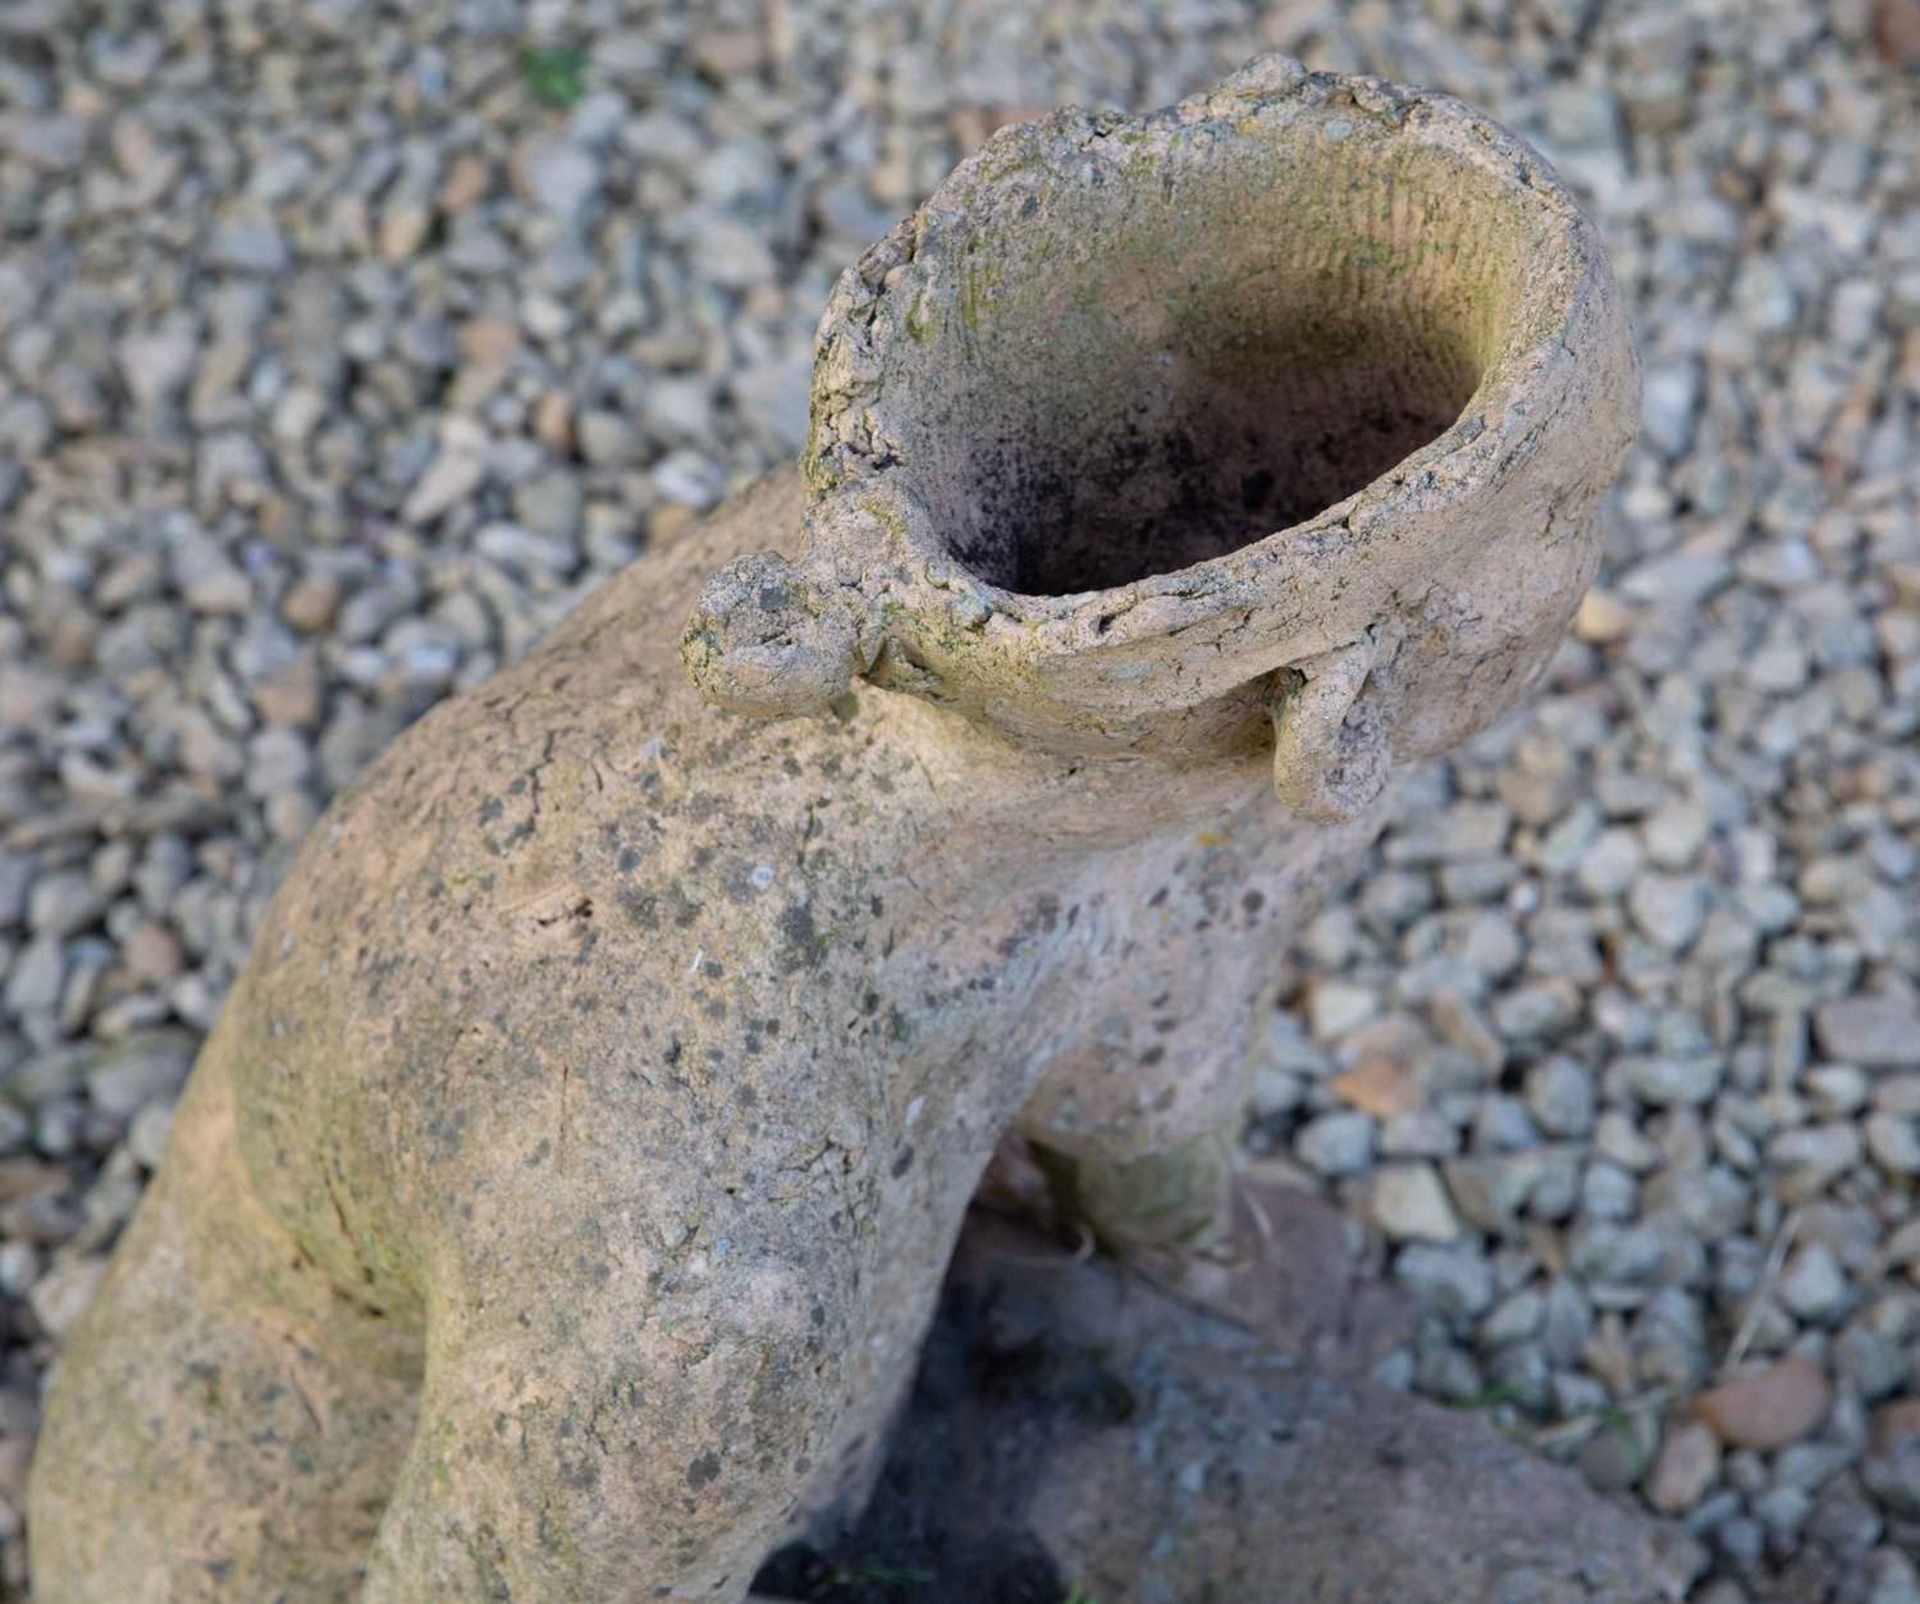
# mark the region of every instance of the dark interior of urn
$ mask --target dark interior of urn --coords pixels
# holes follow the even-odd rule
[[[969,469],[976,512],[952,547],[976,574],[1005,590],[1034,595],[1059,595],[1113,587],[1206,561],[1303,521],[1361,489],[1452,426],[1471,397],[1479,376],[1463,353],[1406,350],[1407,339],[1383,328],[1369,343],[1394,354],[1386,360],[1357,349],[1343,359],[1312,361],[1284,343],[1268,353],[1251,346],[1238,355],[1245,368],[1220,374],[1144,369],[1112,379],[1112,420],[1104,438],[1062,451],[1039,439],[980,441]]]
[[[1329,137],[1312,119],[1277,160],[1273,144],[1177,149],[1159,164],[1173,180],[1057,184],[1017,216],[954,226],[889,358],[882,411],[901,448],[901,470],[953,553],[985,581],[1023,595],[1061,595],[1113,587],[1204,562],[1309,519],[1365,487],[1460,420],[1496,355],[1519,285],[1526,216],[1492,177],[1403,138]]]

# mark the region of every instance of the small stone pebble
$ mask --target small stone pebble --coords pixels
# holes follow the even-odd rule
[[[1574,1138],[1585,1136],[1592,1128],[1595,1116],[1596,1096],[1592,1078],[1584,1066],[1569,1057],[1555,1056],[1541,1061],[1528,1075],[1526,1089],[1528,1110],[1543,1132],[1551,1137]]]
[[[1920,1067],[1920,995],[1868,995],[1835,1000],[1822,1006],[1815,1015],[1821,1047],[1834,1057],[1869,1067],[1909,1068]]]
[[[1462,1229],[1443,1182],[1430,1163],[1392,1164],[1374,1173],[1370,1205],[1370,1217],[1389,1239],[1399,1241],[1454,1242]]]
[[[1295,1150],[1302,1162],[1314,1171],[1329,1176],[1352,1174],[1365,1170],[1371,1161],[1377,1140],[1377,1123],[1368,1115],[1356,1111],[1331,1113],[1320,1117],[1302,1128],[1295,1142]]]
[[[1682,1515],[1696,1507],[1716,1479],[1721,1459],[1720,1441],[1713,1430],[1699,1421],[1681,1424],[1668,1433],[1649,1472],[1646,1489],[1647,1500],[1659,1512],[1670,1515]]]
[[[1831,1385],[1822,1367],[1814,1360],[1795,1356],[1749,1370],[1701,1394],[1693,1403],[1697,1416],[1729,1447],[1767,1451],[1781,1448],[1811,1434],[1826,1420],[1833,1398]]]

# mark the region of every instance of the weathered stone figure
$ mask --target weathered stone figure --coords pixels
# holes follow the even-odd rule
[[[1324,882],[1352,868],[1390,766],[1445,749],[1503,712],[1552,652],[1594,564],[1590,517],[1633,428],[1634,358],[1595,235],[1537,155],[1459,103],[1269,58],[1204,97],[1140,120],[1072,112],[997,135],[842,280],[822,327],[804,480],[780,472],[608,586],[519,666],[422,720],[333,808],[284,884],[182,1103],[172,1149],[53,1388],[30,1512],[39,1604],[175,1601],[581,1604],[740,1597],[767,1548],[858,1482],[914,1357],[962,1211],[999,1136],[1017,1123],[1111,1243],[1163,1242],[1204,1224],[1218,1191],[1256,975]]]

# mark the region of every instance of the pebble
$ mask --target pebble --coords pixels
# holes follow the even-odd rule
[[[748,76],[760,70],[764,54],[763,38],[758,29],[742,27],[704,29],[694,37],[690,49],[691,58],[704,73],[722,81]]]
[[[593,152],[571,141],[543,139],[533,143],[521,156],[522,192],[538,206],[557,217],[574,223],[598,194],[602,180],[600,162]]]
[[[291,254],[283,236],[271,218],[253,207],[239,208],[215,226],[207,247],[207,259],[210,265],[242,273],[274,274],[284,271],[290,264]]]
[[[1379,998],[1372,989],[1339,981],[1323,980],[1311,987],[1308,1002],[1308,1016],[1310,1028],[1315,1039],[1322,1042],[1336,1041],[1374,1017],[1379,1007]]]
[[[1621,600],[1596,586],[1582,600],[1574,622],[1574,633],[1580,640],[1598,644],[1615,643],[1630,637],[1634,632],[1639,616],[1635,609],[1623,604]]]
[[[1441,1246],[1417,1241],[1402,1250],[1395,1261],[1394,1276],[1420,1299],[1424,1305],[1452,1318],[1470,1318],[1486,1312],[1496,1295],[1493,1269],[1477,1248],[1469,1246]]]
[[[413,487],[403,507],[402,516],[410,524],[421,525],[434,522],[476,493],[487,477],[488,466],[484,450],[484,437],[469,428],[450,429],[441,449]]]
[[[281,612],[288,622],[309,635],[326,631],[337,614],[342,595],[342,585],[336,577],[321,572],[302,575],[289,586],[281,602]]]
[[[1797,1192],[1803,1194],[1819,1190],[1828,1180],[1851,1170],[1859,1163],[1864,1148],[1859,1128],[1849,1123],[1833,1122],[1821,1125],[1803,1126],[1783,1131],[1767,1144],[1767,1156],[1770,1162],[1798,1178]]]
[[[150,411],[174,399],[192,377],[198,361],[199,339],[196,325],[188,318],[173,318],[154,330],[124,335],[116,349],[117,366],[137,406]]]
[[[71,171],[84,161],[92,135],[92,125],[84,118],[72,115],[49,114],[9,119],[8,143],[12,153],[34,166],[57,172]]]
[[[716,505],[726,491],[725,473],[718,465],[700,453],[684,449],[669,453],[654,468],[652,477],[655,486],[662,498],[704,511]]]
[[[1601,831],[1595,835],[1577,859],[1576,879],[1584,892],[1598,900],[1617,898],[1633,885],[1640,872],[1644,859],[1644,849],[1638,835],[1630,829],[1617,827]]]
[[[1363,1172],[1371,1163],[1377,1138],[1377,1123],[1368,1115],[1356,1111],[1325,1114],[1304,1126],[1295,1140],[1294,1150],[1300,1161],[1321,1175],[1334,1176]]]
[[[134,1038],[107,1050],[85,1076],[90,1103],[106,1115],[124,1121],[149,1104],[161,1099],[170,1102],[184,1080],[197,1047],[197,1037],[183,1031],[165,1031]]]
[[[1867,1117],[1863,1126],[1867,1150],[1874,1162],[1895,1175],[1920,1175],[1920,1120],[1910,1115],[1876,1111]]]
[[[187,603],[196,612],[207,616],[246,613],[252,602],[252,587],[244,571],[209,543],[197,542],[183,549],[183,559],[176,564],[177,581]]]
[[[67,969],[65,948],[57,937],[42,935],[27,944],[15,958],[9,970],[3,1000],[7,1012],[17,1018],[48,1014],[58,1002],[65,984]]]
[[[1517,1230],[1520,1214],[1542,1182],[1543,1162],[1536,1154],[1523,1152],[1498,1156],[1477,1156],[1446,1161],[1443,1171],[1448,1193],[1462,1216],[1476,1229],[1500,1236]]]
[[[1822,1323],[1844,1310],[1849,1290],[1845,1273],[1837,1256],[1826,1243],[1816,1240],[1805,1243],[1794,1251],[1787,1261],[1776,1287],[1777,1295],[1790,1311],[1803,1321]]]
[[[42,936],[65,936],[74,934],[95,922],[112,901],[112,889],[97,886],[89,875],[76,871],[63,871],[44,876],[34,882],[27,909],[27,921],[30,929]]]
[[[1911,1557],[1895,1549],[1881,1549],[1874,1554],[1870,1563],[1868,1578],[1869,1591],[1865,1597],[1865,1604],[1920,1604],[1920,1570]],[[1920,59],[1920,48],[1909,53]]]
[[[1884,1398],[1902,1388],[1913,1374],[1913,1361],[1905,1340],[1855,1321],[1839,1335],[1832,1348],[1836,1376],[1863,1399],[1870,1402]]]
[[[1579,1467],[1590,1483],[1601,1492],[1623,1493],[1641,1480],[1647,1469],[1653,1451],[1651,1422],[1646,1414],[1636,1414],[1610,1420],[1590,1436],[1578,1452]]]
[[[1815,1360],[1795,1356],[1746,1371],[1701,1394],[1694,1402],[1695,1413],[1727,1446],[1762,1451],[1778,1450],[1811,1434],[1825,1422],[1833,1402],[1832,1388],[1823,1368]]]
[[[1526,1100],[1529,1111],[1545,1135],[1572,1139],[1584,1136],[1592,1129],[1596,1111],[1596,1093],[1591,1075],[1579,1061],[1559,1054],[1545,1059],[1527,1073]]]
[[[548,472],[516,487],[511,498],[514,518],[529,531],[561,541],[569,541],[579,530],[584,500],[581,487],[572,475]],[[545,566],[555,566],[550,558]]]
[[[1647,1475],[1646,1497],[1655,1510],[1668,1515],[1683,1515],[1700,1503],[1717,1477],[1721,1460],[1720,1440],[1707,1425],[1697,1422],[1682,1423],[1668,1433]]]
[[[608,411],[592,410],[579,415],[574,426],[581,454],[591,464],[613,467],[631,465],[638,461],[644,451],[644,438],[625,417]]]
[[[1428,1163],[1389,1164],[1373,1174],[1368,1213],[1374,1224],[1392,1241],[1454,1242],[1461,1234],[1461,1225],[1438,1172]]]
[[[155,1103],[144,1107],[129,1126],[125,1151],[140,1168],[150,1174],[158,1169],[163,1159],[173,1120],[172,1103]]]
[[[1654,944],[1669,952],[1681,951],[1692,945],[1703,925],[1708,904],[1702,884],[1695,878],[1648,872],[1635,877],[1627,898],[1628,911],[1636,927]]]
[[[25,916],[31,888],[40,868],[32,856],[25,854],[0,854],[0,929],[20,926]]]
[[[1833,1057],[1868,1067],[1920,1068],[1920,997],[1912,993],[1893,994],[1866,994],[1825,1002],[1815,1013],[1816,1032],[1822,1049]]]
[[[1634,1055],[1622,1060],[1620,1066],[1627,1085],[1643,1102],[1656,1107],[1665,1107],[1677,1104],[1696,1105],[1707,1102],[1719,1088],[1723,1073],[1721,1061],[1713,1054],[1687,1055]]]
[[[1712,825],[1711,813],[1706,805],[1694,799],[1673,799],[1663,804],[1644,824],[1643,832],[1648,858],[1659,867],[1681,871],[1695,864],[1708,841]]]

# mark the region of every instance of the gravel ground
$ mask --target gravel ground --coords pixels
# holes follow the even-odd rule
[[[766,6],[578,0],[11,0],[0,7],[0,1395],[0,1567],[24,1582],[20,1518],[40,1380],[163,1146],[171,1101],[280,865],[330,794],[409,718],[510,658],[589,586],[800,443],[811,330],[833,275],[999,121],[1064,100],[1145,108],[1207,83],[1263,46],[1458,91],[1530,135],[1582,192],[1609,238],[1647,356],[1645,431],[1607,518],[1608,564],[1541,696],[1459,759],[1419,775],[1357,890],[1275,958],[1275,1012],[1247,1137],[1255,1166],[1329,1190],[1366,1226],[1364,1251],[1432,1310],[1389,1377],[1474,1409],[1691,1524],[1716,1556],[1704,1600],[1920,1602],[1920,888],[1920,210],[1910,15],[1870,0],[1283,0],[1112,4],[771,0]]]

